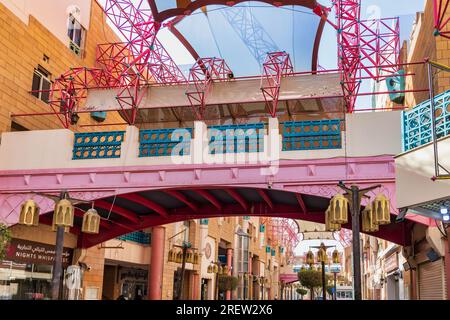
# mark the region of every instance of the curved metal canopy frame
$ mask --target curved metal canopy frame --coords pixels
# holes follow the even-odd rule
[[[161,23],[170,18],[176,17],[182,15],[188,15],[200,8],[205,6],[212,5],[222,5],[233,6],[237,4],[245,2],[249,2],[251,0],[236,0],[232,1],[226,0],[187,0],[177,1],[177,5],[172,8],[160,11],[158,9],[157,0],[148,0],[153,16],[156,21]],[[297,5],[305,7],[310,9],[314,9],[320,4],[315,0],[279,0],[275,1],[271,0],[256,0],[262,2],[279,7],[289,5]]]

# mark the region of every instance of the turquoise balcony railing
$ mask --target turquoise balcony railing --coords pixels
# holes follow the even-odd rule
[[[210,154],[237,153],[264,152],[264,123],[257,123],[255,124],[233,125],[212,126],[208,127],[209,147]]]
[[[134,232],[118,237],[117,239],[125,241],[129,241],[137,243],[146,245],[150,244],[150,234],[142,231],[136,231],[138,232]]]
[[[125,131],[113,131],[109,132],[100,132],[78,133],[75,134],[75,139],[73,151],[73,160],[92,159],[120,158],[121,152],[121,145],[124,140],[125,135]]]
[[[190,144],[192,137],[192,128],[176,128],[171,129],[147,130],[140,130],[140,142],[139,157],[154,157],[175,155],[180,156],[190,154]]]
[[[331,120],[306,121],[292,122],[286,122],[282,123],[283,127],[282,133],[283,137],[283,151],[304,150],[333,149],[340,149],[342,145],[341,127],[340,124],[341,120],[337,119]]]
[[[431,106],[430,99],[421,103],[412,109],[403,112],[403,150],[406,151],[419,147],[432,141],[432,121]],[[450,108],[449,104],[450,98],[450,90],[436,96],[435,97],[436,133],[437,138],[441,138],[450,134]]]

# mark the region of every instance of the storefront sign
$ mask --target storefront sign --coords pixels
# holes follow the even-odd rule
[[[9,260],[18,263],[30,264],[34,264],[53,265],[55,257],[55,246],[40,243],[19,239],[12,239],[5,260]],[[65,267],[71,264],[72,261],[73,249],[68,248],[64,248],[62,257],[63,263]]]
[[[398,269],[398,256],[396,252],[385,259],[385,271],[388,272]]]

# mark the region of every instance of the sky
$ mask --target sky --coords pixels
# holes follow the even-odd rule
[[[400,17],[401,40],[408,40],[414,20],[417,11],[423,11],[426,0],[361,0],[362,4],[361,13],[361,20],[370,19],[394,17]],[[335,69],[337,64],[337,53],[336,32],[330,25],[326,24],[320,47],[319,58],[320,65],[327,69]],[[170,54],[175,62],[180,65],[193,64],[193,59],[187,51],[171,33],[167,29],[163,28],[157,36]],[[303,254],[308,251],[310,246],[316,246],[320,245],[321,240],[310,240],[306,241],[302,241],[296,249],[296,254]],[[359,97],[356,108],[367,108],[371,107],[371,97]],[[360,92],[366,92],[370,91],[370,81],[365,81],[361,87]],[[338,250],[342,250],[342,246],[336,241],[328,240],[324,243],[329,246],[337,246]],[[331,0],[318,0],[322,4],[329,7]]]

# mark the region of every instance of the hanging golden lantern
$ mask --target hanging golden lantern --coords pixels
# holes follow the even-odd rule
[[[62,199],[56,203],[54,213],[54,222],[56,226],[73,227],[74,217],[74,208],[72,204],[69,200],[65,199]]]
[[[211,273],[209,274],[213,273],[213,268],[210,264],[207,268],[207,273]]]
[[[317,254],[317,262],[322,263],[322,262],[326,263],[328,262],[328,258],[326,250],[322,247],[323,248],[320,248]]]
[[[339,231],[341,230],[341,226],[342,225],[338,224],[331,223],[330,216],[330,207],[328,207],[328,208],[325,212],[325,221],[326,231],[332,232]]]
[[[177,252],[175,262],[178,263],[182,263],[183,261],[183,255],[182,251],[178,251],[178,254]]]
[[[390,202],[388,198],[384,195],[383,194],[379,194],[374,200],[372,204],[372,208],[374,215],[374,222],[375,224],[380,225],[390,224],[391,221],[390,216]]]
[[[173,248],[169,250],[168,255],[168,262],[175,262],[176,260],[176,253],[174,249]]]
[[[194,253],[193,258],[193,264],[197,265],[198,263],[199,265],[199,255],[198,253]]]
[[[346,224],[348,221],[348,206],[349,202],[347,198],[346,198],[341,194],[337,194],[331,199],[329,208],[330,210],[329,217],[330,223],[335,224]]]
[[[218,268],[218,274],[222,274],[220,275],[224,274],[223,269],[222,265],[221,267],[220,265]]]
[[[371,205],[369,205],[365,207],[365,208],[362,212],[361,217],[362,231],[365,232],[375,232],[379,230],[379,228],[377,224],[375,224],[374,213]]]
[[[336,249],[335,249],[332,254],[332,260],[334,264],[339,264],[340,262],[340,254],[338,250]]]
[[[52,226],[52,231],[56,232],[57,230],[57,226],[55,224],[55,215],[53,215]],[[70,227],[64,227],[64,229],[65,233],[71,232],[70,231]]]
[[[100,223],[101,218],[97,211],[98,210],[96,210],[92,208],[85,212],[82,223],[82,230],[80,230],[84,233],[91,234],[97,234],[99,233]]]
[[[213,267],[213,273],[218,274],[220,270],[219,271],[219,266],[216,264],[214,264]]]
[[[38,226],[39,220],[39,215],[40,209],[34,200],[30,199],[25,202],[21,205],[21,209],[19,219],[19,224],[30,226]]]
[[[306,255],[306,264],[311,265],[313,265],[315,261],[313,252],[310,250],[309,250]]]

